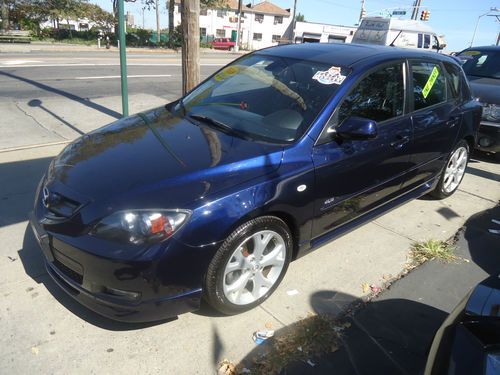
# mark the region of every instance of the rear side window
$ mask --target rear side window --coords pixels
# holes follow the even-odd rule
[[[424,108],[446,101],[446,82],[445,77],[439,64],[427,62],[412,62],[411,65],[413,88],[414,111]]]
[[[445,70],[447,72],[451,98],[456,99],[461,98],[461,81],[460,68],[454,64],[444,63]]]
[[[367,118],[379,122],[404,114],[404,87],[403,64],[400,63],[395,65],[387,66],[370,74],[361,80],[354,89],[344,100],[339,109],[337,123],[340,124],[347,118],[353,116]]]

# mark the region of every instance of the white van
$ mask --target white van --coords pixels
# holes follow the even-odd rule
[[[431,50],[439,51],[445,47],[444,40],[436,35],[430,26],[420,21],[394,18],[368,17],[363,19],[360,25],[353,36],[352,43],[365,44],[390,45],[398,47]]]

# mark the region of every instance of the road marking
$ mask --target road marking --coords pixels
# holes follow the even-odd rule
[[[2,64],[7,65],[19,65],[31,63],[42,63],[42,61],[34,60],[10,60],[2,63]]]
[[[72,79],[81,80],[88,80],[109,79],[117,79],[122,77],[119,75],[114,75],[112,76],[97,76],[79,77],[75,77]],[[170,77],[173,75],[165,74],[163,75],[127,75],[127,78],[153,78],[166,77]]]
[[[84,63],[62,64],[37,64],[15,65],[9,65],[2,61],[2,68],[24,68],[47,67],[75,67],[90,66],[88,67],[97,66],[120,66],[119,62],[115,63]],[[128,63],[127,66],[169,66],[182,67],[181,63]],[[215,67],[228,65],[225,63],[204,63],[199,66],[213,66]]]

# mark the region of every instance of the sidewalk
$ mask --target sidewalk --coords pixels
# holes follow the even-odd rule
[[[351,327],[344,332],[343,345],[339,350],[323,357],[313,359],[314,367],[301,362],[293,363],[279,374],[284,375],[293,375],[368,374],[420,374],[425,365],[428,350],[436,331],[447,316],[469,291],[489,275],[498,275],[500,271],[500,236],[489,233],[487,229],[497,227],[490,219],[500,219],[500,205],[474,215],[465,223],[464,230],[460,231],[455,254],[471,261],[467,262],[459,260],[453,263],[445,264],[439,261],[428,262],[394,284],[350,319]]]
[[[97,44],[89,46],[81,44],[57,43],[52,43],[32,41],[30,44],[20,43],[0,43],[0,53],[19,53],[42,52],[100,52],[104,54],[107,53],[116,53],[120,50],[116,46],[112,46],[109,50],[102,46],[98,48]],[[148,47],[127,47],[126,49],[127,53],[138,53],[161,54],[181,55],[181,49],[176,50],[164,48]],[[237,56],[247,53],[246,51],[236,52],[230,52],[222,50],[218,50],[207,48],[200,48],[200,54],[216,54],[233,55]]]

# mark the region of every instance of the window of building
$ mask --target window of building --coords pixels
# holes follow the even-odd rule
[[[224,10],[217,10],[217,17],[218,17],[222,18],[226,16],[226,11]]]
[[[414,109],[416,110],[424,108],[446,101],[446,86],[445,77],[439,65],[435,63],[423,62],[414,62],[411,64],[412,70],[413,89],[414,101]]]
[[[205,37],[207,36],[207,32],[206,28],[201,27],[200,30],[200,37]]]
[[[200,16],[206,16],[208,14],[208,10],[205,8],[201,8],[200,11]]]
[[[328,43],[345,43],[346,38],[342,36],[334,35],[329,35],[328,38]]]
[[[278,42],[281,38],[281,36],[279,35],[272,35],[272,41],[273,43]]]
[[[274,16],[274,24],[282,24],[283,22],[283,16]]]
[[[264,14],[255,14],[255,21],[262,23],[264,20]]]
[[[216,32],[216,37],[220,38],[221,37],[225,37],[225,29],[217,29]]]
[[[262,33],[253,33],[253,40],[257,41],[261,41],[262,39]]]
[[[344,100],[338,111],[336,122],[340,124],[346,119],[353,116],[367,118],[379,122],[384,121],[404,114],[404,91],[403,64],[397,64],[384,67],[365,77]]]

